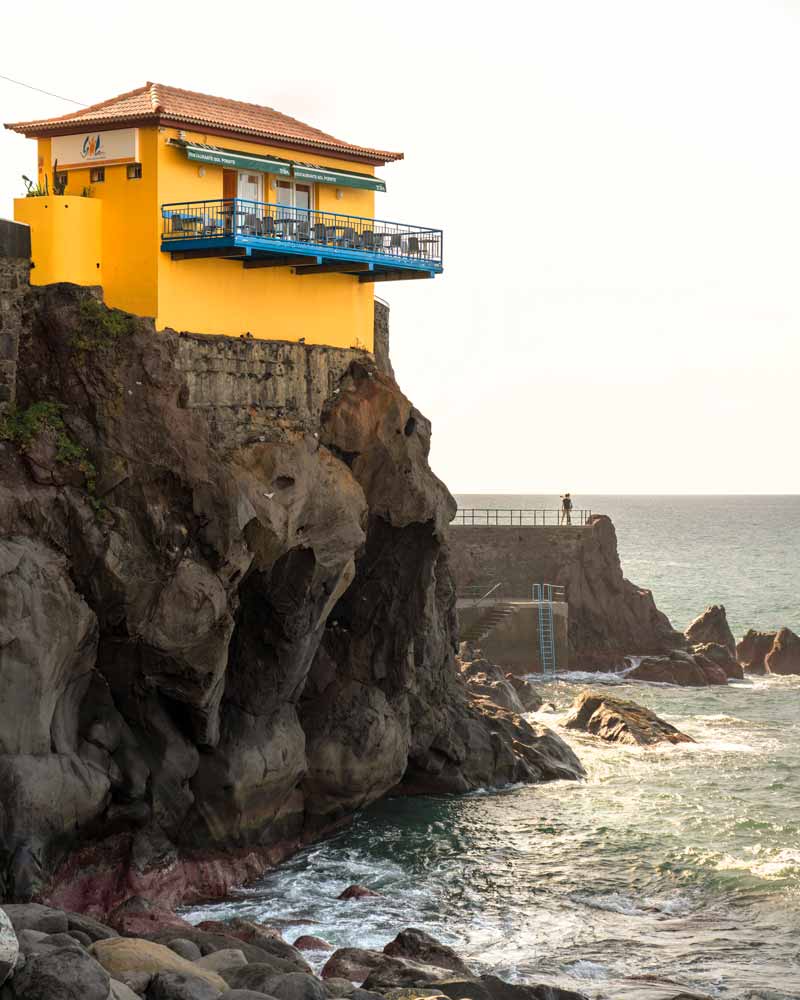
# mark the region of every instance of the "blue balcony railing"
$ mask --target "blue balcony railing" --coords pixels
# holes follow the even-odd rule
[[[420,268],[431,271],[442,271],[442,230],[332,212],[298,208],[237,198],[162,204],[162,247],[167,250],[178,246],[208,246],[214,244],[245,246],[277,253],[308,253],[336,259],[365,260],[391,268]]]

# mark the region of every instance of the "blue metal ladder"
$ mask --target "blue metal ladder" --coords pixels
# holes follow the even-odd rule
[[[542,673],[547,676],[555,676],[556,670],[556,658],[553,615],[553,584],[533,584],[532,593],[532,598],[538,607],[539,641],[540,658],[542,667]]]

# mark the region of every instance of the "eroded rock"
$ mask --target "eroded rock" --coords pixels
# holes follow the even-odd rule
[[[736,642],[728,624],[724,605],[713,605],[708,608],[688,626],[685,633],[688,640],[692,645],[711,643],[722,645],[735,657],[736,653]]]
[[[596,692],[584,692],[577,698],[563,724],[566,728],[587,732],[609,742],[643,746],[665,743],[675,744],[696,742],[693,739],[663,720],[650,710],[633,702]]]
[[[777,632],[773,644],[764,661],[767,673],[781,675],[800,675],[800,638],[788,628],[782,628]]]

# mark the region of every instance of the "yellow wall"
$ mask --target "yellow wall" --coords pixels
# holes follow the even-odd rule
[[[38,285],[60,282],[70,282],[82,285],[102,285],[105,279],[102,263],[102,204],[91,198],[64,196],[51,196],[14,199],[14,216],[17,221],[29,225],[31,229],[31,254],[34,267],[31,273],[31,283]]]
[[[297,277],[290,267],[245,270],[240,263],[216,259],[173,261],[168,253],[160,253],[159,263],[157,327],[238,336],[250,331],[255,338],[297,340],[340,347],[361,346],[372,351],[374,295],[373,286],[349,275],[334,274]],[[177,130],[166,130],[159,135],[158,203],[222,198],[223,167],[189,161],[184,151],[168,145],[168,139],[177,137]],[[183,133],[187,140],[263,155],[273,155],[340,169],[373,172],[371,167],[336,159],[187,131]],[[374,216],[374,192],[361,189],[342,189],[343,197],[337,200],[333,186],[315,185],[314,208],[368,217]],[[269,174],[264,177],[264,201],[276,201]]]
[[[142,179],[128,179],[126,164],[105,166],[105,181],[91,184],[89,168],[69,170],[67,196],[80,195],[84,188],[91,187],[91,198],[25,199],[30,202],[69,200],[93,205],[102,219],[101,254],[105,303],[144,316],[154,316],[158,330],[168,327],[192,332],[238,336],[248,332],[257,338],[295,340],[341,347],[361,346],[372,350],[374,287],[350,275],[334,274],[297,277],[290,267],[245,270],[239,263],[215,259],[175,261],[160,249],[162,203],[222,198],[223,167],[189,161],[183,151],[167,144],[179,131],[154,127],[140,128],[139,143]],[[188,131],[181,133],[188,140],[261,155],[272,155],[334,168],[374,173],[367,165],[309,153]],[[364,217],[374,217],[374,192],[344,187],[338,200],[334,186],[314,185],[314,208]],[[40,254],[48,254],[48,265],[42,272],[50,281],[67,280],[65,272],[86,274],[86,264],[71,263],[73,234],[62,229],[54,243],[40,243]],[[39,140],[40,183],[46,172],[52,190],[51,146],[48,138]],[[271,175],[264,175],[264,201],[276,201]],[[42,213],[31,224],[35,247]],[[98,270],[92,282],[98,284]]]

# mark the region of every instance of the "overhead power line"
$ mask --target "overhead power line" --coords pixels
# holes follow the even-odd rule
[[[82,107],[88,107],[89,105],[62,96],[43,89],[6,76],[0,73],[0,78],[14,84],[63,101]]]

